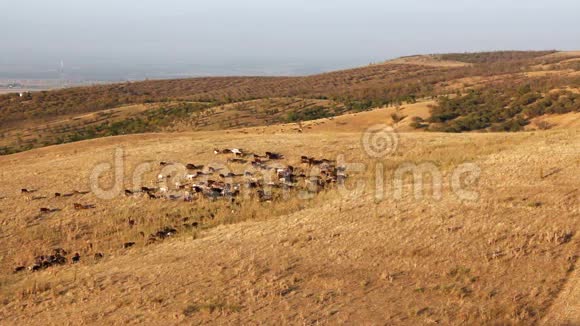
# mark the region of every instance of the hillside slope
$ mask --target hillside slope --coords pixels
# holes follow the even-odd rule
[[[252,323],[298,323],[483,324],[530,324],[552,316],[575,323],[580,321],[569,306],[577,306],[574,276],[580,245],[578,240],[580,137],[577,129],[539,133],[503,134],[401,134],[397,153],[379,161],[384,165],[388,191],[384,200],[377,203],[373,198],[375,160],[368,158],[361,147],[360,134],[338,133],[282,134],[265,137],[259,134],[226,134],[218,132],[122,136],[45,148],[0,158],[1,173],[0,202],[1,293],[0,320],[10,324],[59,323],[66,319],[74,323]],[[217,160],[211,149],[242,145],[255,153],[271,149],[285,153],[291,163],[303,155],[332,158],[344,153],[349,162],[364,162],[371,170],[351,178],[368,182],[362,197],[344,197],[332,191],[287,213],[277,211],[291,201],[258,204],[241,201],[240,211],[195,233],[186,233],[154,245],[144,245],[137,232],[180,221],[199,203],[162,202],[121,196],[112,200],[100,200],[91,194],[59,199],[50,197],[33,200],[18,193],[23,186],[38,189],[36,196],[75,189],[84,190],[92,167],[101,162],[111,162],[115,148],[123,147],[127,172],[146,161],[209,162]],[[433,162],[445,174],[440,201],[428,196],[417,200],[407,187],[402,199],[394,199],[391,179],[398,166],[407,163]],[[56,246],[83,253],[80,262],[32,273],[9,274],[13,266]],[[455,166],[467,162],[475,163],[482,170],[477,184],[469,188],[480,193],[478,202],[460,202],[447,181]],[[63,209],[38,221],[33,218],[43,205]],[[77,212],[68,207],[75,201],[96,204],[96,210]],[[95,262],[91,256],[97,250],[105,253],[105,259]],[[131,249],[122,249],[122,243],[133,240],[139,242]],[[125,218],[136,218],[138,224],[132,229],[127,226]],[[155,168],[146,178],[156,176]]]
[[[435,106],[440,107],[434,116],[419,116],[416,121],[407,121],[405,127],[413,125],[413,129],[448,132],[481,131],[518,131],[526,129],[547,129],[560,126],[547,121],[537,125],[530,120],[549,114],[566,114],[580,111],[578,89],[580,85],[580,55],[576,52],[534,51],[505,51],[499,52],[426,55],[407,57],[359,68],[301,77],[231,77],[144,81],[140,82],[74,88],[23,94],[0,95],[0,155],[66,142],[123,134],[165,131],[193,131],[237,128],[307,120],[406,104],[413,104],[418,100],[436,100]],[[306,103],[295,108],[292,103],[298,101]],[[445,96],[460,97],[446,102]],[[237,115],[245,117],[240,121],[235,121]],[[224,109],[234,109],[230,112],[221,114]],[[272,117],[260,117],[264,113]]]

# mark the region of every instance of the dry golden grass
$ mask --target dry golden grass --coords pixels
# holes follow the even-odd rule
[[[449,60],[444,60],[435,55],[418,55],[416,56],[412,56],[399,58],[394,60],[387,61],[386,64],[404,64],[424,66],[439,67],[444,67],[453,68],[470,66],[470,64],[464,62]]]
[[[367,157],[361,147],[360,133],[335,132],[262,134],[213,132],[138,135],[108,138],[52,147],[1,157],[0,212],[0,298],[0,320],[6,324],[59,323],[217,323],[224,324],[273,323],[430,324],[528,324],[541,321],[579,322],[578,307],[576,263],[580,247],[578,239],[580,138],[577,128],[539,133],[501,134],[400,134],[400,146],[396,154],[379,161],[384,165],[387,191],[385,200],[377,203],[373,198],[376,161]],[[368,167],[366,173],[352,175],[352,181],[366,180],[365,193],[358,198],[344,197],[331,190],[310,201],[288,200],[265,205],[243,200],[236,208],[224,203],[155,201],[124,197],[101,201],[91,194],[55,199],[51,193],[88,189],[89,170],[98,163],[111,161],[116,147],[125,148],[126,188],[131,188],[130,172],[141,162],[154,162],[154,169],[146,174],[146,183],[153,186],[159,161],[206,163],[216,160],[213,147],[240,147],[257,152],[273,150],[287,154],[287,163],[297,164],[300,155],[332,158],[344,153],[347,162],[363,162]],[[441,201],[427,197],[417,201],[409,188],[402,200],[394,200],[390,181],[397,167],[406,162],[434,162],[445,175]],[[12,268],[55,246],[82,253],[81,264],[50,268],[42,272],[11,274]],[[478,185],[470,188],[481,193],[477,202],[461,202],[450,189],[447,176],[457,164],[474,161],[482,170]],[[185,216],[202,223],[200,230],[181,231],[174,239],[148,246],[139,237],[140,230],[148,234],[166,225],[179,226]],[[21,188],[39,189],[32,195],[49,197],[32,201],[19,193]],[[62,208],[59,212],[36,219],[40,207]],[[73,211],[73,202],[97,205],[95,210]],[[105,259],[96,263],[91,257],[94,252],[105,252]],[[123,242],[137,241],[135,248],[122,249]],[[137,220],[134,229],[126,225],[127,217]],[[206,218],[211,211],[215,214],[214,220]]]
[[[248,128],[243,128],[239,130],[232,130],[231,133],[262,134],[295,133],[361,133],[365,130],[377,124],[393,125],[398,132],[417,132],[417,130],[410,126],[414,117],[418,117],[426,119],[430,116],[430,106],[436,102],[427,100],[412,104],[406,104],[399,106],[393,106],[355,113],[349,113],[334,117],[296,123],[292,123]],[[394,117],[398,117],[397,122],[394,121]]]
[[[565,113],[567,114],[553,115],[546,115],[533,119],[532,120],[530,125],[526,126],[527,129],[563,129],[580,128],[580,113],[576,112]]]

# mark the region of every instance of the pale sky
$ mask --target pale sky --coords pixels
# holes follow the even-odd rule
[[[67,66],[79,69],[107,66],[111,69],[140,66],[158,69],[183,65],[194,72],[196,68],[225,75],[231,66],[233,73],[243,71],[269,74],[292,70],[298,72],[325,70],[361,65],[404,55],[431,53],[515,49],[560,49],[565,50],[580,49],[580,1],[576,0],[511,0],[416,0],[394,1],[366,0],[213,0],[209,1],[183,0],[0,0],[0,66],[37,67],[55,67],[64,59]]]

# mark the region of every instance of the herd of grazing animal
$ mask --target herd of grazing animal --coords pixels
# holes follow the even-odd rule
[[[66,265],[68,261],[67,253],[64,249],[60,248],[55,248],[50,255],[41,255],[34,258],[34,264],[27,267],[25,266],[18,266],[14,268],[14,273],[19,273],[28,270],[32,272],[37,272],[49,268],[49,267]],[[71,258],[71,263],[75,264],[81,262],[81,257],[79,253],[75,253]],[[105,256],[101,253],[94,254],[96,260]]]
[[[263,155],[247,152],[238,148],[231,149],[215,149],[213,154],[227,156],[227,163],[245,165],[248,169],[241,173],[228,172],[225,165],[215,166],[189,163],[185,165],[187,172],[183,175],[174,176],[159,174],[156,187],[143,186],[138,189],[125,189],[124,194],[127,198],[144,197],[153,200],[181,200],[190,203],[200,199],[214,200],[227,199],[231,203],[236,202],[236,197],[245,194],[259,202],[274,202],[280,198],[278,190],[317,192],[345,182],[346,176],[346,168],[337,165],[336,161],[305,156],[301,157],[299,167],[281,163],[286,158],[283,154],[267,151]],[[67,264],[66,252],[61,249],[55,249],[53,254],[36,257],[35,264],[29,267],[19,266],[14,269],[15,274],[25,270],[39,271],[52,266]],[[165,227],[147,237],[142,231],[140,233],[146,244],[152,244],[175,235],[179,231],[172,227]],[[88,204],[74,203],[72,208],[79,211],[94,209],[96,205]],[[89,193],[75,191],[69,194],[55,193],[53,198],[68,197]],[[60,209],[43,207],[40,211],[40,216],[60,211]],[[182,224],[185,229],[199,228],[199,222]],[[20,193],[29,196],[39,190],[23,188]],[[77,253],[69,259],[73,264],[81,261],[81,255]],[[123,244],[123,249],[128,249],[136,245],[135,240]],[[162,167],[167,167],[178,163],[163,161],[158,164]],[[127,222],[130,229],[136,226],[136,221],[129,219]],[[93,260],[98,261],[105,256],[101,253],[96,253]],[[169,180],[175,181],[171,187],[167,185]]]
[[[224,171],[225,167],[207,166],[190,163],[185,166],[187,173],[176,176],[159,174],[157,178],[158,186],[154,188],[142,187],[140,191],[130,190],[124,191],[127,196],[146,194],[148,199],[156,199],[183,200],[188,202],[203,198],[215,200],[221,198],[231,199],[240,195],[245,191],[250,196],[261,202],[269,202],[274,200],[276,189],[293,190],[303,190],[311,192],[316,192],[344,182],[346,178],[345,167],[337,166],[335,161],[327,159],[317,159],[312,157],[302,156],[301,161],[302,166],[296,167],[289,165],[282,164],[281,160],[285,159],[285,155],[274,152],[266,152],[262,155],[248,152],[238,148],[231,148],[227,149],[214,149],[214,155],[233,155],[227,158],[227,163],[248,165],[249,169],[242,173]],[[159,164],[164,167],[176,164],[164,161]],[[169,179],[176,180],[174,184],[167,185]]]

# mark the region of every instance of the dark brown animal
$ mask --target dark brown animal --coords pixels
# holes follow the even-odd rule
[[[14,274],[19,273],[25,270],[26,268],[23,266],[19,266],[15,268],[13,272]]]
[[[135,242],[128,242],[123,244],[123,248],[126,249],[133,247],[135,244]]]
[[[188,170],[202,170],[204,167],[204,165],[200,165],[198,166],[194,164],[187,164],[186,167]]]
[[[81,258],[79,253],[75,253],[75,254],[72,258],[72,263],[75,264],[79,262],[80,262],[80,260]]]
[[[246,164],[247,162],[247,160],[236,158],[230,158],[232,159],[228,159],[228,162],[232,163],[241,164]]]
[[[149,199],[158,199],[158,197],[154,194],[148,192],[147,194]]]
[[[270,152],[266,152],[266,156],[271,160],[279,160],[284,158],[284,155],[277,153]]]

